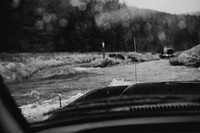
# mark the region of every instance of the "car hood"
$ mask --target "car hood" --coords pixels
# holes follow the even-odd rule
[[[70,105],[72,105],[80,102],[81,103],[86,101],[90,101],[98,99],[104,99],[112,97],[121,96],[131,96],[136,95],[134,96],[141,95],[166,95],[170,96],[179,95],[200,95],[200,81],[173,81],[170,82],[159,82],[143,83],[139,83],[128,86],[111,86],[94,90],[89,92],[83,96],[71,103]]]
[[[51,112],[49,119],[45,122],[49,122],[64,121],[68,123],[86,121],[92,120],[114,118],[123,117],[136,117],[146,115],[152,116],[153,115],[163,115],[165,111],[167,115],[169,110],[179,114],[182,113],[187,113],[188,110],[196,111],[200,114],[200,82],[196,81],[184,82],[180,81],[178,82],[167,82],[145,83],[139,83],[128,86],[113,86],[102,88],[95,90],[89,92],[76,100],[70,104],[58,110]]]

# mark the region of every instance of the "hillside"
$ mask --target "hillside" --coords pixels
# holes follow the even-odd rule
[[[176,50],[185,50],[194,46],[200,42],[200,17],[192,15],[175,15],[151,10],[135,8],[136,7],[129,7],[125,4],[118,1],[109,2],[109,0],[105,0],[104,2],[97,0],[84,0],[80,4],[75,3],[73,4],[67,1],[64,4],[62,0],[33,0],[27,0],[24,4],[26,6],[19,6],[18,10],[11,11],[9,4],[4,6],[4,7],[7,12],[2,17],[0,24],[3,28],[0,35],[1,47],[0,52],[50,52],[54,51],[71,52],[81,52],[102,51],[102,42],[106,43],[105,44],[106,51],[133,51],[134,38],[136,38],[137,50],[143,52],[161,52],[164,45],[173,45]]]

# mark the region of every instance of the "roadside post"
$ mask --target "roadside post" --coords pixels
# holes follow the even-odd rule
[[[137,81],[137,63],[135,61],[134,65],[135,63],[135,84],[139,83]],[[133,45],[135,46],[133,46],[135,54],[136,54],[137,50],[136,38],[134,36],[134,44]],[[125,89],[124,89],[120,95],[120,96],[125,92],[133,86],[131,85],[129,86]]]
[[[102,42],[102,47],[103,55],[103,59],[105,59],[105,44],[106,43]]]
[[[59,104],[61,109],[62,108],[62,104],[61,99],[62,101],[61,96],[61,94],[58,94],[59,100]]]

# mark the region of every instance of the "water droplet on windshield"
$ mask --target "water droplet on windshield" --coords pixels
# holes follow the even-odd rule
[[[35,10],[35,14],[40,15],[38,16],[42,16],[45,11],[46,10],[42,7],[37,8]]]
[[[42,18],[43,22],[48,23],[51,21],[51,15],[47,13],[44,13]]]
[[[186,24],[184,20],[180,20],[182,21],[179,21],[178,26],[180,29],[185,29],[186,28]]]
[[[111,28],[111,27],[110,23],[105,23],[103,26],[104,30],[107,30]]]
[[[146,31],[151,31],[152,27],[152,25],[148,22],[145,27]]]
[[[65,40],[63,39],[59,39],[58,43],[63,44],[65,44]]]
[[[158,39],[159,37],[160,41],[162,41],[166,40],[166,36],[164,32],[162,31],[161,30],[158,34]]]
[[[80,0],[70,0],[70,2],[71,6],[75,6],[74,7],[78,6],[80,2],[78,1]]]
[[[20,0],[12,0],[11,7],[15,9],[15,8],[19,7],[20,3]]]
[[[112,10],[117,10],[118,8],[118,4],[116,3],[112,3],[111,2],[110,7]]]
[[[65,19],[63,18],[59,20],[59,25],[62,27],[66,27],[68,23],[69,22]]]
[[[95,12],[102,12],[103,10],[103,5],[99,4],[97,4],[97,6],[96,4],[94,8]]]
[[[84,0],[84,2],[89,3],[90,3],[90,0]]]
[[[87,9],[87,4],[83,2],[81,2],[78,6],[79,10],[84,11]]]
[[[154,40],[154,36],[153,35],[149,35],[147,38],[148,42],[153,42]]]
[[[130,25],[129,21],[123,21],[122,23],[123,27],[129,27]]]
[[[44,23],[43,22],[39,20],[40,21],[36,21],[35,25],[36,29],[41,30],[43,29],[44,25]]]
[[[51,32],[53,29],[53,28],[52,24],[47,24],[46,27],[47,32]]]
[[[130,19],[129,13],[128,15],[126,12],[122,14],[122,20],[127,21],[131,20]]]
[[[51,21],[54,22],[58,19],[56,14],[52,13],[51,16]]]

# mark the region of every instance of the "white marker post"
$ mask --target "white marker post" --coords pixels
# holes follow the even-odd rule
[[[60,108],[62,108],[62,100],[61,96],[63,95],[59,94],[58,93],[59,101]]]
[[[106,43],[102,42],[102,47],[103,55],[103,59],[105,59],[105,44]]]

